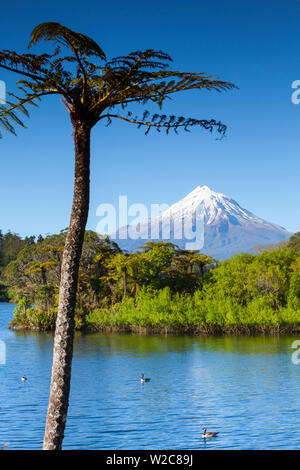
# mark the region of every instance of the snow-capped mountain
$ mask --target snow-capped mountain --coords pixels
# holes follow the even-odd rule
[[[239,252],[249,252],[254,246],[261,245],[265,246],[287,240],[291,236],[290,232],[279,226],[266,221],[256,216],[247,210],[242,208],[238,203],[229,197],[213,191],[207,186],[199,186],[181,200],[168,208],[160,214],[134,226],[121,227],[114,237],[121,248],[133,251],[148,240],[161,240],[170,241],[182,248],[197,249],[218,259],[225,259]]]

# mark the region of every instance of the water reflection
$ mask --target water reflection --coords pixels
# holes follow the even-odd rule
[[[180,336],[148,336],[122,335],[86,334],[77,332],[75,336],[75,343],[83,344],[92,351],[99,351],[99,343],[104,353],[115,354],[134,354],[138,355],[145,354],[166,354],[177,351],[181,353],[199,349],[206,351],[211,351],[225,353],[254,354],[276,354],[285,353],[287,349],[290,350],[292,341],[296,338],[286,337],[279,338],[275,336],[247,337],[202,337]]]

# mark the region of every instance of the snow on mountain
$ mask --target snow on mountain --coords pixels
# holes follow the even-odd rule
[[[229,219],[233,217],[241,222],[253,220],[251,221],[262,222],[263,221],[246,210],[241,208],[238,203],[226,196],[220,193],[216,193],[207,186],[198,186],[190,193],[180,201],[171,206],[162,214],[162,218],[166,217],[170,215],[173,217],[177,217],[181,215],[181,213],[185,216],[191,216],[201,205],[205,219],[205,223],[208,225],[215,223],[222,218],[227,218]]]
[[[290,232],[279,226],[263,220],[242,207],[235,201],[227,196],[212,190],[207,186],[198,186],[185,197],[165,210],[164,212],[133,227],[123,227],[118,230],[114,238],[121,248],[133,251],[148,240],[161,240],[170,241],[182,248],[198,249],[218,259],[225,259],[239,252],[248,252],[255,246],[272,244],[287,240],[291,236]]]

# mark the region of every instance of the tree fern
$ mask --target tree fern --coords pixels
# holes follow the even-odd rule
[[[145,128],[146,135],[152,127],[159,131],[164,128],[168,134],[171,129],[176,132],[180,129],[187,131],[192,127],[197,126],[210,131],[215,130],[224,136],[226,129],[226,125],[214,119],[208,119],[147,113],[141,118],[131,116],[130,112],[123,112],[132,103],[156,103],[160,110],[165,100],[174,94],[186,90],[213,90],[219,92],[234,88],[233,84],[202,73],[181,72],[169,69],[172,59],[167,53],[151,49],[134,52],[108,60],[101,47],[92,39],[80,33],[75,32],[55,22],[39,24],[31,33],[30,47],[43,40],[54,42],[56,46],[52,54],[20,54],[6,50],[0,52],[0,67],[17,73],[26,77],[17,83],[23,95],[16,99],[23,107],[48,94],[58,94],[70,113],[72,120],[83,119],[92,127],[101,120],[106,119],[106,123],[110,124],[114,118]],[[15,119],[15,106],[1,106],[2,127],[15,133],[14,124],[22,124]],[[69,50],[68,56],[62,54]]]
[[[19,115],[28,116],[27,106],[33,105],[47,95],[58,95],[69,113],[74,130],[75,164],[74,195],[69,227],[66,236],[61,269],[60,286],[49,403],[44,441],[44,449],[61,449],[67,415],[70,385],[75,319],[76,294],[80,277],[79,266],[89,208],[90,165],[90,142],[91,130],[98,122],[103,121],[108,125],[116,118],[145,129],[146,134],[152,129],[178,132],[179,128],[187,131],[196,126],[211,131],[215,130],[223,136],[227,127],[222,123],[213,119],[198,118],[161,114],[162,105],[175,94],[185,90],[211,90],[219,92],[234,88],[233,84],[202,73],[187,73],[169,69],[171,58],[167,53],[151,49],[135,52],[108,60],[101,47],[92,39],[80,33],[75,32],[58,23],[49,22],[38,25],[32,32],[29,47],[41,41],[54,42],[53,52],[38,55],[29,53],[21,54],[6,50],[0,51],[0,68],[16,73],[21,76],[17,83],[19,90],[18,95],[11,95],[12,99],[0,107],[0,123],[3,129],[15,133],[15,125],[25,126]],[[151,113],[146,110],[140,118],[134,114],[130,106],[136,103],[143,105],[154,103],[158,105],[159,113]]]

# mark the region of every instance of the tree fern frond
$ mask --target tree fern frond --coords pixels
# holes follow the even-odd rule
[[[32,105],[37,106],[36,101],[40,99],[38,95],[27,95],[26,98],[21,98],[10,92],[8,92],[7,95],[16,99],[16,103],[6,100],[5,104],[0,104],[0,128],[9,132],[16,135],[15,125],[18,125],[26,129],[26,127],[22,120],[18,117],[18,113],[25,115],[27,117],[29,117],[29,113],[26,107],[28,105]],[[2,138],[2,135],[0,131],[0,138]]]
[[[29,47],[42,40],[56,42],[53,54],[18,54],[13,51],[0,51],[0,67],[25,76],[17,83],[25,101],[34,96],[44,96],[48,94],[58,94],[71,115],[71,120],[85,119],[92,128],[101,119],[104,113],[119,109],[123,110],[132,103],[146,105],[149,101],[157,104],[161,110],[164,102],[176,93],[187,90],[211,90],[219,92],[237,88],[234,84],[220,80],[215,76],[199,73],[183,72],[168,69],[172,60],[168,54],[160,50],[150,49],[132,52],[126,55],[116,57],[104,63],[105,55],[100,46],[92,39],[80,33],[75,32],[56,22],[48,22],[37,25],[32,32]],[[163,127],[168,133],[171,128],[176,132],[180,126],[188,131],[190,127],[197,124],[209,130],[216,127],[220,133],[225,132],[225,127],[215,121],[196,120],[183,118],[179,121],[175,118],[162,115],[148,117],[147,111],[144,117],[134,122],[140,127],[151,121],[148,131],[154,126],[158,131]],[[14,96],[20,105],[19,112],[26,114],[21,98]],[[63,46],[71,49],[73,55],[62,56]],[[119,113],[113,112],[114,117]],[[119,114],[120,119],[125,118]]]
[[[25,127],[24,123],[17,117],[16,113],[11,110],[7,109],[7,107],[3,105],[0,105],[0,129],[3,130],[7,131],[15,135],[16,135],[15,127],[13,127],[17,124],[21,126],[21,127]],[[0,138],[2,138],[2,134],[0,130]]]
[[[123,116],[116,114],[110,114],[103,115],[101,119],[105,118],[109,120],[108,125],[112,122],[112,118],[117,118],[137,125],[139,129],[142,126],[146,127],[145,135],[147,135],[152,127],[159,131],[164,128],[167,134],[172,130],[176,133],[178,133],[178,129],[181,128],[188,132],[191,127],[198,126],[210,131],[216,130],[223,138],[226,132],[227,126],[219,121],[213,119],[209,120],[204,119],[186,118],[182,116],[177,117],[172,115],[171,116],[154,114],[151,119],[147,120],[146,119],[149,114],[145,115],[140,119],[137,116],[133,117],[130,111],[127,116]]]
[[[40,24],[34,28],[31,34],[31,40],[29,44],[29,49],[34,44],[42,40],[49,41],[55,41],[71,48],[73,52],[77,51],[82,56],[87,56],[95,55],[104,60],[106,59],[105,53],[96,42],[87,36],[73,31],[66,27],[56,22],[46,22]]]

